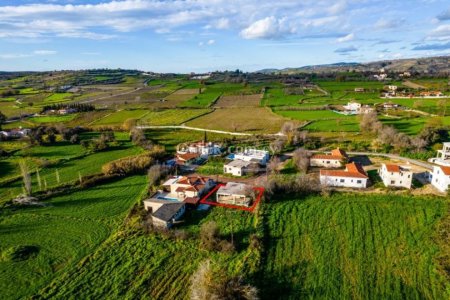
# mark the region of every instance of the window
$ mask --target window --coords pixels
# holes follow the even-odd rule
[[[408,178],[412,177],[410,176],[412,175],[408,175]]]
[[[341,184],[342,183],[346,181],[344,179],[340,179]]]
[[[330,164],[330,161],[325,162],[328,164]]]
[[[391,180],[391,184],[395,184],[395,181],[393,180]]]
[[[362,180],[357,180],[357,183],[360,184],[362,183]]]

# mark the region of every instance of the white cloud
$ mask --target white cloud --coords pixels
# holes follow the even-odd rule
[[[437,39],[438,40],[443,41],[450,40],[450,24],[444,24],[446,25],[441,25],[431,31],[429,35],[427,36],[427,40]]]
[[[213,39],[211,39],[207,41],[208,46],[209,45],[213,45],[215,42],[215,40]]]
[[[280,38],[285,32],[282,28],[282,20],[279,20],[272,16],[257,21],[251,24],[246,28],[241,31],[241,36],[245,39],[271,39]]]
[[[52,55],[57,54],[57,51],[51,50],[35,50],[33,53],[33,54],[38,55]]]
[[[354,40],[355,36],[354,33],[351,33],[347,35],[339,38],[337,40],[338,43],[348,42]]]

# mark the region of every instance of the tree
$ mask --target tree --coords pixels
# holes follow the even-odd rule
[[[148,173],[149,185],[152,186],[153,186],[158,183],[158,180],[162,177],[164,173],[164,169],[162,165],[158,164],[155,164],[149,168]]]
[[[215,270],[210,260],[205,260],[199,264],[199,266],[192,276],[191,281],[190,298],[193,300],[212,300],[233,299],[258,300],[258,290],[252,286],[244,283],[243,278],[239,276],[231,277],[226,273],[226,270],[218,269]]]
[[[270,143],[270,148],[273,154],[277,154],[279,153],[283,150],[285,143],[286,142],[282,139],[280,138]]]
[[[280,159],[278,157],[274,156],[267,164],[267,172],[270,173],[275,174],[273,173],[278,173],[278,167],[280,163]]]
[[[7,119],[5,115],[0,111],[0,130],[2,129],[2,125],[6,120]]]
[[[200,232],[200,243],[202,248],[206,250],[215,250],[217,247],[220,241],[219,236],[219,228],[216,222],[212,221],[209,221],[201,225]]]
[[[293,161],[296,166],[298,170],[304,173],[307,173],[310,163],[310,157],[311,157],[310,153],[306,150],[302,148],[298,148],[293,154]]]

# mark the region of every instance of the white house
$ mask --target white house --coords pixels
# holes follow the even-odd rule
[[[203,177],[197,176],[177,176],[169,179],[162,185],[170,191],[167,195],[163,196],[166,198],[173,198],[183,202],[187,198],[196,198],[200,197],[215,186],[215,182],[211,179]]]
[[[198,141],[200,142],[193,143],[186,146],[181,147],[181,148],[178,152],[179,154],[194,153],[201,155],[203,157],[207,157],[211,155],[220,155],[221,153],[221,146],[218,144],[212,142]]]
[[[337,168],[342,167],[345,162],[348,158],[348,156],[345,151],[339,148],[338,148],[331,151],[331,154],[317,154],[313,155],[310,159],[310,166],[316,167],[333,168]]]
[[[250,161],[238,160],[234,160],[224,165],[224,173],[227,174],[231,174],[235,176],[241,176],[245,175],[248,168],[251,164],[251,162]]]
[[[379,174],[383,182],[386,187],[396,187],[411,188],[413,173],[410,169],[400,166],[393,164],[382,164],[382,166],[379,170]]]
[[[234,160],[240,160],[257,163],[264,165],[268,162],[270,156],[268,151],[264,150],[252,149],[245,149],[244,151],[237,153],[234,154]]]
[[[242,183],[228,182],[225,186],[221,186],[218,190],[216,194],[216,200],[218,203],[235,205],[246,206],[250,206],[253,200],[250,195],[251,187],[247,185]]]
[[[164,200],[152,199],[144,200],[144,208],[151,213],[152,221],[154,226],[166,228],[170,228],[175,223],[181,219],[185,212],[185,204],[181,202],[176,201]]]
[[[437,157],[429,159],[429,162],[434,163],[438,165],[445,166],[450,166],[450,142],[446,142],[442,144],[444,145],[443,146],[442,150],[438,150],[437,153]]]
[[[444,192],[448,191],[450,183],[450,167],[446,166],[434,166],[433,169],[431,184],[440,191]]]
[[[324,169],[320,170],[320,184],[327,186],[341,187],[360,188],[366,188],[368,184],[368,176],[360,164],[355,163],[351,163],[346,165],[346,170],[328,170]]]
[[[351,112],[357,114],[360,112],[361,108],[361,104],[353,101],[352,102],[348,102],[348,104],[343,106],[343,107],[347,112]]]

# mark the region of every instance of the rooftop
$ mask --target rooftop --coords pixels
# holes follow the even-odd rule
[[[246,191],[246,190],[249,186],[245,184],[241,183],[232,182],[228,182],[225,186],[221,186],[216,193],[221,194],[240,195],[244,195]]]
[[[238,160],[234,160],[226,164],[226,166],[242,168],[244,168],[250,165],[252,163],[249,161],[245,161],[237,159]]]
[[[346,169],[344,170],[323,170],[325,169],[320,170],[320,175],[322,176],[343,177],[358,178],[362,178],[367,179],[368,177],[367,173],[364,170],[360,164],[355,163],[351,163],[346,165]]]
[[[166,202],[158,209],[152,214],[154,217],[167,222],[171,220],[178,211],[185,205],[184,203],[168,201],[164,201],[162,202]]]

